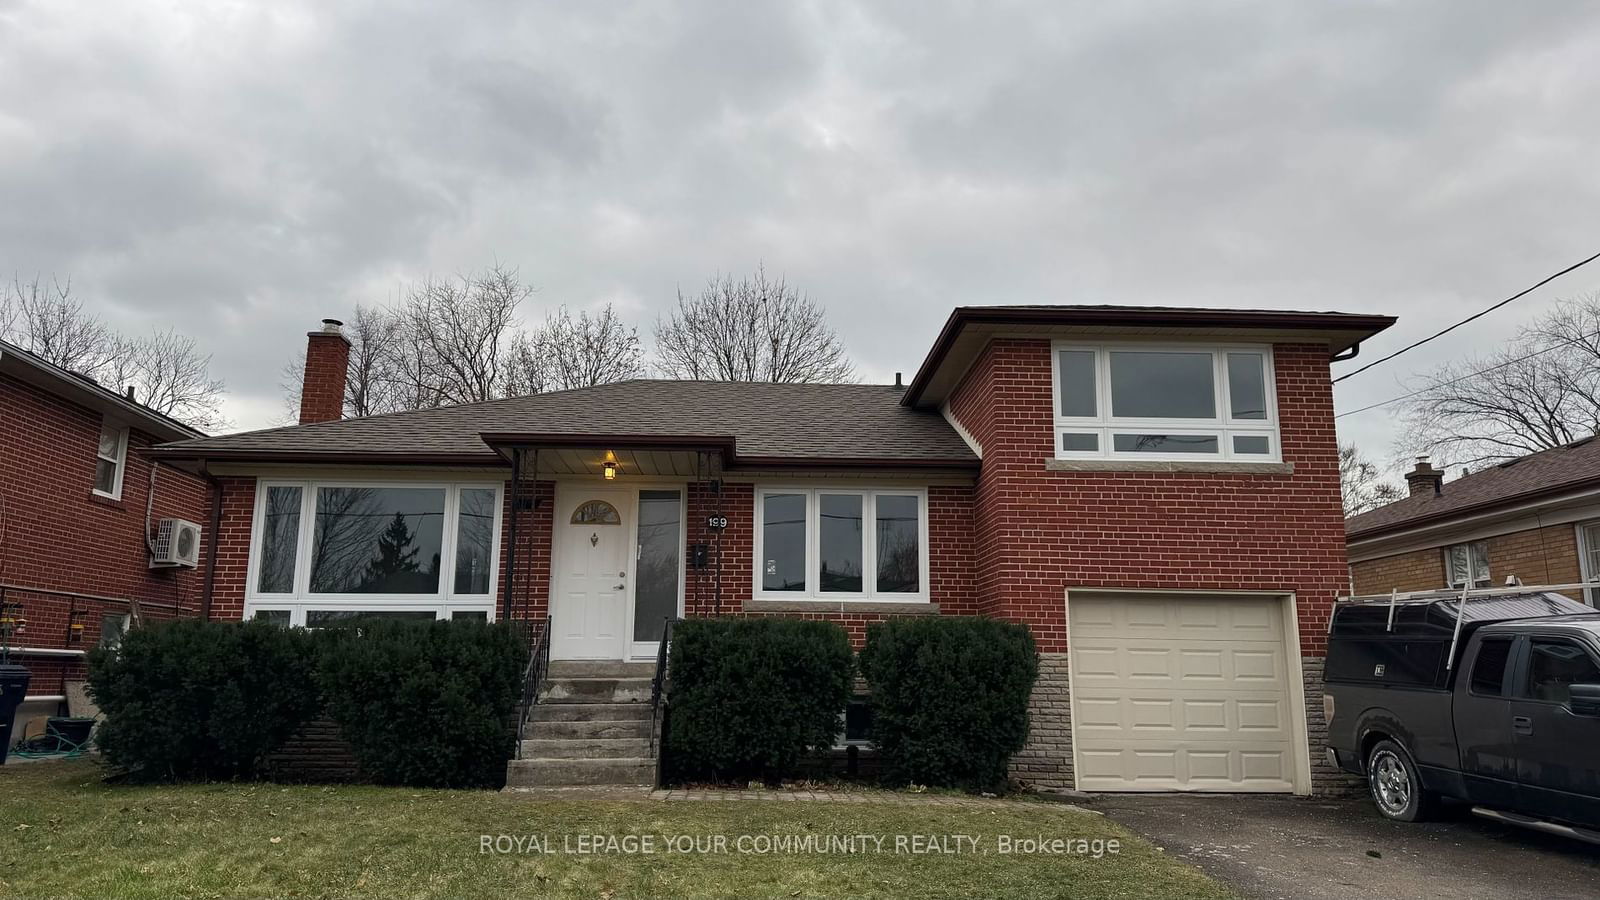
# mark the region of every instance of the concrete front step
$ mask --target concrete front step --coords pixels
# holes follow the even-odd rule
[[[584,721],[626,721],[649,720],[653,711],[649,703],[590,703],[557,702],[545,703],[541,702],[533,707],[532,718],[533,722]]]
[[[579,660],[558,660],[549,662],[547,677],[555,679],[564,678],[641,678],[650,679],[654,677],[656,666],[654,662],[589,661]]]
[[[655,778],[655,764],[652,759],[634,758],[595,759],[532,758],[511,760],[508,765],[506,786],[510,788],[527,787],[594,785],[652,785]]]
[[[522,741],[520,758],[566,759],[597,759],[648,758],[650,753],[649,737],[607,738],[576,737],[544,738],[537,737]]]
[[[651,721],[647,718],[638,720],[541,721],[531,723],[524,736],[529,739],[568,740],[597,739],[649,738]]]
[[[551,678],[547,679],[540,692],[541,702],[562,703],[648,703],[651,697],[652,687],[650,678]]]

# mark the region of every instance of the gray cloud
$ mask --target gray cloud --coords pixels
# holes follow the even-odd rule
[[[554,306],[617,302],[646,331],[677,290],[763,261],[825,303],[868,377],[913,370],[952,305],[997,302],[1107,302],[1367,310],[1400,313],[1403,324],[1367,350],[1376,356],[1588,254],[1600,176],[1590,157],[1600,135],[1600,10],[1583,3],[1011,3],[399,4],[283,2],[253,6],[81,7],[15,0],[0,4],[0,269],[68,275],[93,306],[124,328],[179,325],[213,351],[239,425],[261,426],[276,412],[278,370],[317,318],[388,298],[407,280],[506,261],[539,287],[529,319]],[[1412,368],[1489,346],[1554,298],[1600,287],[1599,273],[1571,277],[1459,334],[1339,387],[1341,409],[1390,396]],[[1381,411],[1340,421],[1345,435],[1386,453],[1392,424]]]

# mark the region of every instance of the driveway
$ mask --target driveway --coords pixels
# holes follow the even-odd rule
[[[1366,800],[1326,800],[1260,795],[1097,794],[1074,798],[1073,802],[1101,812],[1253,898],[1512,898],[1575,898],[1600,896],[1600,847],[1482,820],[1461,808],[1446,808],[1440,821],[1408,825],[1384,820]]]

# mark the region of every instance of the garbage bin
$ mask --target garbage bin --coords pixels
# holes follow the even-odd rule
[[[16,712],[24,700],[31,677],[29,671],[23,666],[12,664],[2,664],[0,668],[0,765],[4,764],[14,739],[12,729]]]

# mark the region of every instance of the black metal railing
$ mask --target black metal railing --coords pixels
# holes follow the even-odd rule
[[[551,620],[548,616],[542,621],[542,627],[536,630],[535,620],[511,620],[524,623],[522,627],[526,629],[531,646],[530,655],[524,674],[522,696],[519,704],[516,734],[519,756],[526,728],[538,699],[539,691],[548,670],[550,650]]]
[[[674,626],[680,619],[670,616],[665,618],[663,633],[659,647],[655,674],[652,680],[651,705],[652,709],[650,733],[650,754],[655,761],[656,775],[655,779],[656,787],[660,786],[661,780],[660,741],[657,733],[665,727],[664,717],[667,695],[666,689],[670,656],[670,645]]]

